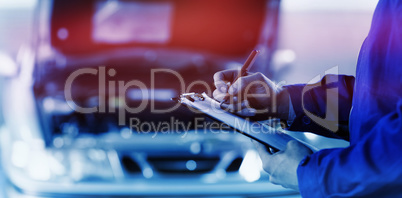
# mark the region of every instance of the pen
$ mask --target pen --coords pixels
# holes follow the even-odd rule
[[[253,50],[250,54],[249,56],[241,68],[238,75],[231,84],[232,84],[237,81],[240,77],[246,76],[249,70],[252,66],[256,59],[256,58],[260,51],[258,50]],[[230,97],[228,93],[223,99],[221,103],[221,105],[226,102],[229,98]],[[227,90],[229,90],[228,88]]]

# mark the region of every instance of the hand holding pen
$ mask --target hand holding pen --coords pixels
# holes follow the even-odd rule
[[[237,76],[232,82],[234,83],[238,81],[238,79],[247,75],[249,70],[250,70],[257,57],[258,53],[259,55],[259,50],[253,50],[241,68]],[[222,102],[221,102],[222,104],[227,102],[229,100],[230,96],[229,92],[224,98]],[[229,89],[230,91],[230,88]]]
[[[275,83],[270,80],[261,73],[260,72],[254,73],[248,72],[255,60],[259,52],[258,50],[253,50],[241,69],[239,70],[226,70],[215,73],[214,78],[214,83],[217,89],[214,91],[213,95],[216,100],[221,101],[221,107],[235,113],[244,116],[253,116],[257,114],[263,114],[275,116],[277,112],[276,96],[282,90],[276,86]]]

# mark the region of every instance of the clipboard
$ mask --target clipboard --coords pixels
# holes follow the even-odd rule
[[[240,133],[265,145],[271,153],[284,150],[286,149],[287,142],[294,140],[301,142],[308,147],[314,152],[316,152],[322,149],[329,148],[345,147],[349,146],[349,142],[339,139],[330,138],[307,132],[294,132],[285,130],[279,127],[273,127],[263,123],[263,122],[254,121],[240,117],[222,109],[219,102],[211,98],[205,93],[200,94],[198,93],[183,93],[176,100],[180,103],[186,105],[187,107],[195,109],[212,118],[229,126]]]

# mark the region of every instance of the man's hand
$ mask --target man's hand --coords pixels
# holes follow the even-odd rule
[[[263,164],[263,168],[270,176],[270,180],[272,183],[280,185],[286,188],[290,188],[299,191],[298,187],[297,170],[299,164],[304,157],[308,155],[312,154],[312,151],[307,147],[301,143],[293,140],[288,142],[286,150],[271,154],[267,151],[264,145],[255,141],[253,141],[258,151],[261,158]]]
[[[270,80],[261,73],[250,73],[246,76],[240,78],[235,82],[231,82],[236,78],[239,73],[239,70],[226,70],[215,73],[214,78],[214,83],[217,89],[213,93],[214,98],[221,101],[228,95],[230,99],[228,103],[225,107],[232,111],[236,112],[241,115],[248,116],[252,116],[256,113],[263,113],[269,115],[274,115],[277,111],[277,103],[276,99],[277,94],[281,92],[281,88],[277,87],[275,83]],[[287,94],[284,98],[289,96]]]

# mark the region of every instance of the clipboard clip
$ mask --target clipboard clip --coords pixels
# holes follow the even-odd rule
[[[197,93],[191,92],[193,93],[184,93],[178,96],[179,97],[171,98],[171,100],[181,103],[183,103],[183,99],[186,99],[192,102],[199,101],[204,101],[205,99],[205,98],[202,94],[198,93]]]

